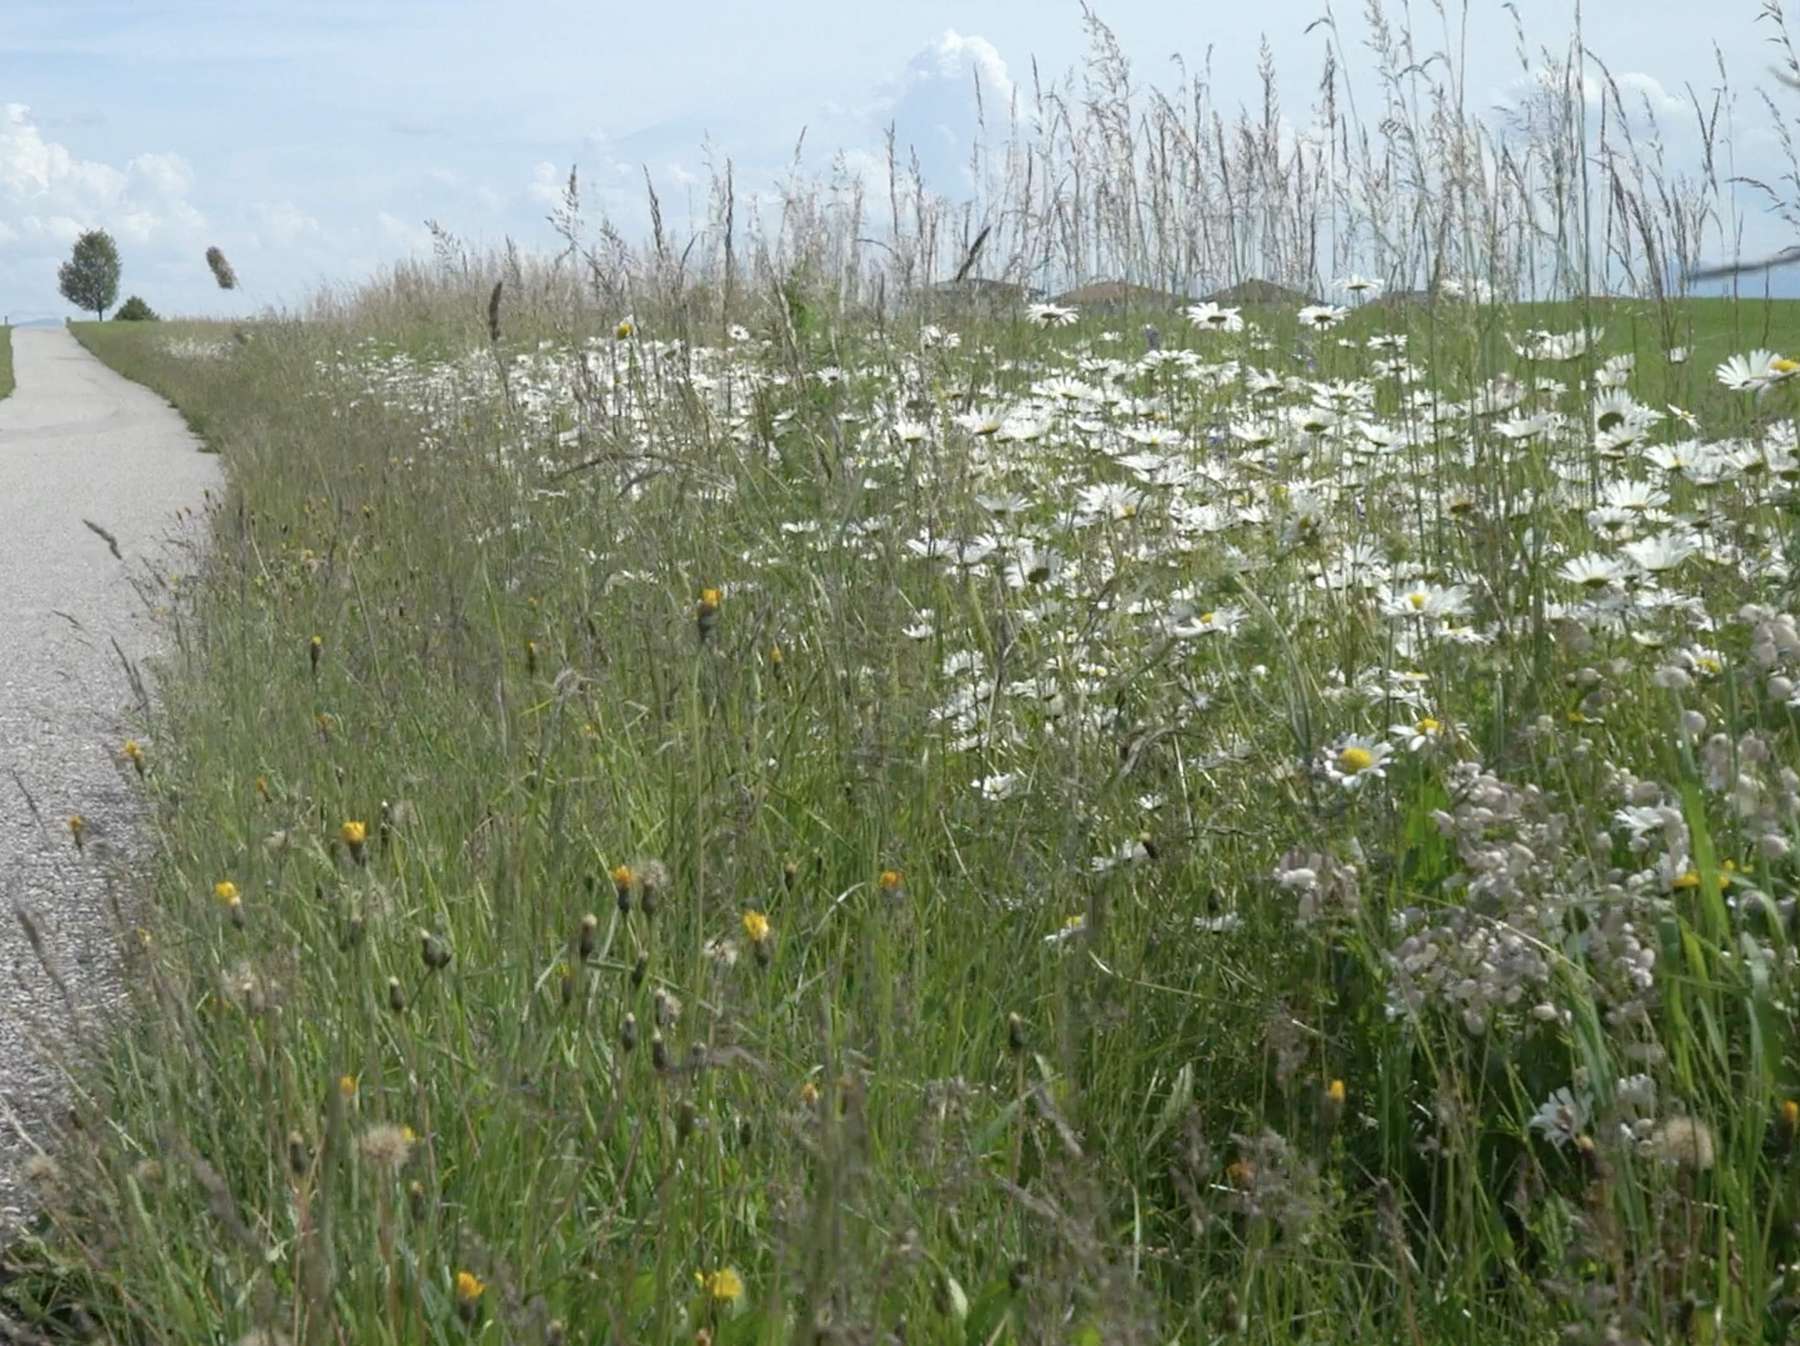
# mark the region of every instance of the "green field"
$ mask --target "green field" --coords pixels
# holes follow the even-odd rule
[[[1758,346],[1800,355],[1800,305],[1708,303],[1367,310],[1311,335],[1276,311],[1231,334],[1143,315],[880,329],[789,296],[680,345],[578,309],[488,344],[475,291],[423,317],[377,302],[313,323],[75,325],[88,349],[171,399],[226,461],[206,569],[165,596],[175,640],[159,714],[119,757],[154,809],[156,846],[128,942],[138,1011],[84,1087],[56,1162],[37,1167],[45,1215],[0,1278],[0,1305],[25,1321],[127,1341],[1274,1341],[1781,1340],[1794,1321],[1800,1078],[1793,1037],[1798,636],[1792,623],[1797,385],[1728,392],[1713,366]],[[1525,361],[1507,338],[1591,326],[1605,337],[1573,359]]]

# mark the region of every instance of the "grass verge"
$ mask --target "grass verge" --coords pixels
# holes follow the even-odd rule
[[[127,759],[157,811],[156,908],[132,943],[140,1010],[84,1096],[24,1275],[0,1292],[41,1320],[71,1297],[118,1339],[584,1340],[877,1340],[1192,1340],[1250,1330],[1269,1340],[1521,1340],[1715,1317],[1724,1335],[1759,1334],[1790,1311],[1796,1132],[1790,844],[1800,818],[1791,698],[1800,642],[1782,608],[1797,464],[1786,384],[1728,396],[1705,362],[1745,330],[1791,331],[1793,309],[1685,313],[1686,363],[1617,309],[1601,346],[1528,361],[1505,339],[1576,315],[1465,306],[1408,318],[1404,351],[1372,312],[1325,332],[1168,333],[1148,351],[1135,323],[882,333],[789,304],[700,350],[601,327],[433,360],[349,323],[268,325],[250,344],[93,324],[88,347],[171,398],[228,459],[207,574],[190,594],[161,719]]]

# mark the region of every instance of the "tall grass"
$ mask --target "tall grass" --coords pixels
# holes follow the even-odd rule
[[[894,171],[879,256],[855,183],[796,184],[769,230],[720,173],[711,224],[684,241],[660,221],[644,251],[584,222],[572,180],[559,259],[477,255],[440,230],[440,256],[246,333],[87,326],[89,348],[171,397],[229,464],[206,575],[187,592],[160,711],[122,763],[155,806],[157,857],[126,944],[140,1005],[80,1094],[0,1302],[46,1331],[148,1341],[1597,1341],[1782,1340],[1794,1319],[1793,839],[1800,820],[1791,570],[1797,443],[1787,366],[1759,363],[1729,390],[1712,366],[1755,345],[1800,345],[1792,305],[1681,298],[1677,275],[1717,237],[1714,179],[1674,177],[1614,119],[1593,140],[1564,71],[1512,140],[1461,113],[1459,74],[1378,23],[1384,116],[1288,140],[1272,86],[1258,120],[1227,128],[1197,82],[1141,92],[1099,24],[1081,82],[1040,90],[975,204],[957,210]],[[1311,327],[1275,308],[1233,331],[1037,312],[951,322],[930,286],[959,269],[1038,282],[1112,274],[1184,292],[1258,273],[1319,292],[1350,262],[1436,296],[1410,307],[1360,303]]]

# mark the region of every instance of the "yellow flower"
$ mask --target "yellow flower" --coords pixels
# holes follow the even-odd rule
[[[339,1095],[346,1101],[353,1101],[356,1095],[358,1086],[356,1078],[347,1073],[340,1076],[338,1083]]]
[[[78,850],[83,848],[86,829],[86,820],[82,815],[77,814],[70,817],[67,824],[73,841]]]
[[[899,889],[903,881],[903,876],[899,870],[891,869],[885,869],[880,874],[878,880],[879,887],[885,892],[892,893]]]
[[[144,771],[144,755],[140,744],[134,739],[127,739],[122,748],[122,754],[141,776]]]
[[[1338,760],[1339,768],[1347,775],[1356,775],[1374,766],[1374,756],[1370,750],[1359,745],[1352,744],[1341,751]]]
[[[1329,1101],[1333,1106],[1340,1107],[1344,1104],[1346,1096],[1346,1089],[1345,1082],[1340,1078],[1334,1078],[1328,1084],[1326,1094]]]
[[[216,899],[223,904],[230,905],[237,903],[240,899],[239,889],[235,883],[229,880],[221,880],[214,884],[214,894]]]
[[[634,321],[630,317],[619,321],[615,328],[615,338],[619,340],[626,340],[635,334],[636,328]]]
[[[1440,721],[1430,716],[1424,716],[1416,723],[1415,729],[1418,734],[1425,735],[1435,734],[1441,727]]]
[[[729,1266],[706,1273],[696,1271],[696,1281],[703,1292],[714,1301],[724,1303],[736,1302],[744,1293],[743,1283],[738,1273]]]
[[[701,589],[698,605],[698,613],[704,619],[717,613],[722,601],[721,590],[715,587]]]
[[[347,820],[341,825],[340,836],[345,845],[357,850],[365,844],[367,837],[367,823],[357,820]]]
[[[455,1293],[458,1301],[467,1304],[477,1300],[484,1294],[486,1287],[485,1283],[473,1273],[466,1269],[458,1272],[455,1278]]]
[[[610,876],[616,889],[623,891],[630,889],[633,884],[635,877],[633,870],[627,864],[619,864],[612,869]]]
[[[768,939],[771,932],[771,926],[766,914],[756,910],[749,910],[744,913],[742,920],[744,930],[747,937],[753,944],[759,944]]]
[[[1783,1100],[1780,1106],[1780,1115],[1782,1123],[1786,1130],[1792,1133],[1800,1130],[1800,1101],[1791,1098]]]
[[[1690,869],[1675,878],[1672,882],[1672,887],[1678,890],[1696,889],[1700,883],[1700,876],[1696,870]]]

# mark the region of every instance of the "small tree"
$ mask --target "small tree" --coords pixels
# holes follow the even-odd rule
[[[116,300],[121,267],[117,246],[109,234],[102,230],[92,230],[81,235],[75,243],[70,260],[58,269],[59,290],[67,300],[81,309],[93,311],[103,321],[105,312]]]
[[[140,296],[132,295],[121,305],[115,314],[115,321],[159,321],[159,316]]]

